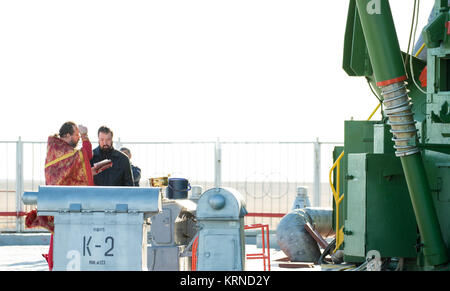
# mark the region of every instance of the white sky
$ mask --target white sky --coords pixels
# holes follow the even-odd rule
[[[343,39],[349,1],[222,0],[101,1],[34,1],[0,1],[0,140],[46,140],[47,136],[57,132],[63,122],[71,120],[88,126],[91,140],[96,141],[96,130],[103,124],[108,125],[122,141],[211,140],[242,140],[309,141],[318,137],[323,141],[343,141],[344,119],[367,119],[377,103],[362,77],[349,78],[342,68]],[[391,4],[401,48],[406,50],[414,1],[392,0]],[[434,1],[422,1],[419,30],[425,24]]]

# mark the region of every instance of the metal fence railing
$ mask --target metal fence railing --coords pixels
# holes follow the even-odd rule
[[[169,174],[173,177],[183,177],[188,179],[191,185],[201,185],[204,191],[218,185],[237,189],[245,198],[248,213],[284,214],[289,211],[296,196],[296,189],[300,186],[307,187],[312,206],[331,207],[332,195],[328,182],[328,172],[332,164],[332,151],[334,146],[343,144],[338,142],[322,142],[318,140],[311,142],[236,142],[222,141],[190,142],[124,142],[119,139],[115,144],[115,148],[125,146],[131,150],[132,156],[131,162],[142,169],[140,187],[149,187],[148,178],[165,176]],[[18,141],[0,141],[0,232],[25,232],[23,218],[20,214],[32,210],[34,206],[25,206],[21,201],[21,196],[24,191],[37,191],[39,185],[45,185],[44,168],[46,149],[46,142],[22,141],[19,137]],[[268,215],[268,217],[254,216],[245,217],[247,223],[268,223],[271,229],[275,229],[280,218]],[[94,148],[98,145],[93,141]]]

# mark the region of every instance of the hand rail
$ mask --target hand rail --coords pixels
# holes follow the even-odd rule
[[[335,252],[340,247],[343,242],[344,238],[343,229],[344,227],[339,228],[339,207],[344,197],[344,194],[340,195],[339,191],[340,187],[340,161],[344,155],[345,152],[343,151],[336,160],[330,170],[329,175],[329,182],[333,193],[333,197],[336,205],[336,244],[335,248],[333,252]],[[334,188],[332,181],[332,176],[334,168],[336,168],[336,188]],[[380,107],[382,103],[379,103],[368,118],[367,120],[369,121]]]
[[[340,195],[339,191],[340,181],[340,161],[344,155],[344,150],[336,160],[330,170],[329,175],[329,180],[333,195],[336,206],[336,246],[334,252],[339,248],[343,241],[343,227],[339,229],[339,207],[344,197],[344,194]],[[332,177],[333,171],[336,167],[336,188],[334,188],[332,181]]]

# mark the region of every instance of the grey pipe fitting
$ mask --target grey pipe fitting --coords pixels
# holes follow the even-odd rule
[[[395,153],[397,157],[405,156],[414,154],[420,151],[417,145],[417,128],[416,130],[412,109],[412,105],[404,82],[399,82],[381,88],[383,99],[384,97],[383,103],[385,107],[385,113],[389,119],[388,123],[391,127],[390,131],[393,135],[394,147],[397,151]]]
[[[306,207],[302,209],[296,209],[285,215],[280,221],[277,228],[277,242],[283,252],[289,257],[290,261],[296,262],[317,262],[321,254],[318,244],[305,228],[305,223],[310,223],[320,234],[324,238],[334,234],[332,227],[332,209]]]

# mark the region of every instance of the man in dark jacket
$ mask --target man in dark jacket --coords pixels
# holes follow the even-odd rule
[[[114,149],[112,143],[113,133],[107,126],[101,126],[98,131],[98,140],[99,146],[93,150],[93,157],[90,162],[92,166],[96,163],[108,159],[112,161],[112,167],[94,176],[94,184],[97,186],[134,186],[132,171],[128,157],[123,153]]]
[[[128,148],[124,147],[120,148],[120,151],[127,155],[130,160],[134,182],[134,185],[138,187],[140,186],[139,181],[140,183],[141,173],[141,169],[133,164],[131,161],[131,156],[132,158],[131,152]]]

